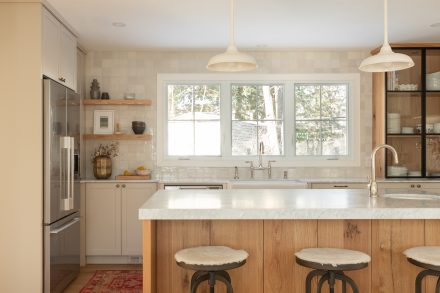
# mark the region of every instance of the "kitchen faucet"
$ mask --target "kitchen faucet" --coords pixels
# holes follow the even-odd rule
[[[251,178],[254,179],[254,171],[257,170],[268,170],[268,178],[271,179],[272,177],[271,163],[276,162],[273,160],[269,160],[268,162],[268,166],[266,167],[263,166],[264,145],[264,144],[265,143],[261,142],[259,144],[258,155],[259,157],[258,162],[258,166],[254,168],[253,161],[247,161],[245,162],[250,164]]]
[[[386,144],[382,144],[377,146],[373,149],[371,156],[371,178],[369,184],[369,196],[372,197],[378,197],[377,190],[376,176],[375,172],[376,166],[375,167],[376,155],[377,151],[383,148],[388,149],[393,153],[393,157],[395,165],[396,163],[397,165],[399,161],[397,152],[394,147],[391,146]]]

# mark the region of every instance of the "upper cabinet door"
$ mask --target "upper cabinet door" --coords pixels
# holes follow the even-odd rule
[[[60,38],[60,60],[59,73],[63,83],[68,87],[76,91],[76,80],[77,58],[77,42],[75,36],[68,31],[65,27],[61,25]]]
[[[44,9],[43,20],[43,75],[44,75],[76,91],[77,49],[77,41],[75,36],[60,22],[48,11]]]
[[[59,81],[59,63],[60,41],[60,24],[56,18],[48,11],[44,10],[43,19],[43,74],[50,78],[54,80]]]

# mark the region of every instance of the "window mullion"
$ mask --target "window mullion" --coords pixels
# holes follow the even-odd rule
[[[232,155],[232,107],[231,86],[231,82],[221,82],[220,99],[220,108],[221,113],[220,117],[221,131],[221,154],[223,158],[230,158]]]
[[[295,144],[296,146],[295,128],[296,124],[295,119],[295,111],[296,113],[295,105],[294,88],[295,84],[291,82],[287,82],[283,85],[285,90],[284,97],[284,111],[283,116],[284,122],[283,120],[284,136],[284,152],[286,158],[295,158]]]

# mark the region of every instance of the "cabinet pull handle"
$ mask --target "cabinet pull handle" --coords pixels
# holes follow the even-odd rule
[[[119,188],[121,186],[118,184],[116,184],[116,188]]]
[[[124,184],[122,184],[122,188],[125,188],[127,186]]]
[[[348,185],[335,185],[332,187],[337,188],[348,188]]]
[[[410,187],[413,188],[416,186],[413,184],[412,183]]]
[[[65,82],[67,80],[65,78],[61,77],[58,79],[62,82]]]

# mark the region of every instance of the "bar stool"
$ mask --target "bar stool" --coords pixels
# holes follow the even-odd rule
[[[175,255],[176,264],[184,268],[196,271],[191,278],[190,291],[192,293],[196,293],[198,287],[203,281],[208,281],[210,289],[210,293],[214,293],[214,289],[216,281],[223,282],[227,288],[227,293],[233,293],[233,290],[230,276],[226,271],[240,267],[244,265],[249,255],[245,250],[237,250],[223,246],[200,246],[202,247],[197,247],[180,250]]]
[[[403,252],[409,262],[417,266],[425,269],[417,275],[415,283],[415,293],[422,293],[422,283],[423,279],[427,276],[433,276],[438,277],[435,292],[440,293],[440,246],[423,246],[419,247],[415,247],[408,249]]]
[[[316,293],[321,292],[323,284],[327,281],[330,289],[330,293],[334,293],[334,288],[336,280],[342,281],[342,292],[346,293],[346,284],[348,283],[352,289],[353,293],[359,293],[359,289],[353,280],[344,274],[344,271],[357,270],[367,267],[371,259],[369,255],[358,251],[334,248],[307,248],[295,253],[296,261],[299,265],[314,269],[306,276],[306,293],[311,293],[311,284],[314,277],[320,276]]]

